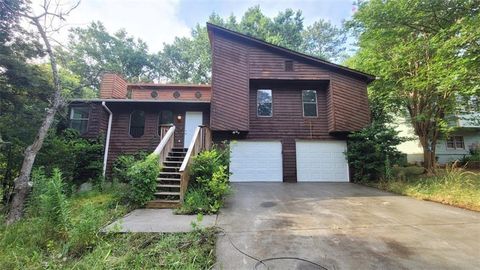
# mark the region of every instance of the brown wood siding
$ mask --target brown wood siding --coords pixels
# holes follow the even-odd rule
[[[111,167],[114,161],[119,155],[126,154],[133,154],[142,151],[151,152],[156,148],[160,141],[158,133],[158,122],[159,112],[163,110],[172,110],[176,129],[174,136],[175,143],[175,147],[183,147],[184,137],[185,111],[203,111],[203,123],[208,126],[210,119],[210,111],[209,104],[186,104],[164,103],[160,104],[156,103],[139,103],[131,104],[107,103],[113,114],[109,154],[107,164],[107,176],[111,171]],[[145,112],[145,126],[144,135],[139,138],[134,138],[129,135],[129,128],[130,114],[135,110],[141,110]],[[181,115],[182,120],[180,122],[176,116]]]
[[[278,79],[301,80],[328,80],[330,77],[330,73],[328,70],[308,64],[305,62],[294,60],[288,57],[274,53],[265,49],[252,46],[249,46],[249,79]],[[289,60],[293,62],[293,71],[285,71],[285,60]]]
[[[248,114],[248,99],[249,91],[248,64],[247,60],[248,52],[247,47],[219,36],[212,41],[212,74],[211,125],[212,130],[239,130],[244,131],[248,130],[249,123]]]
[[[135,87],[130,87],[132,94],[131,99],[150,100],[161,100],[163,101],[168,100],[174,102],[175,100],[184,101],[191,101],[196,102],[198,101],[209,102],[211,98],[211,89],[202,87],[197,88],[191,87],[193,88],[180,87],[169,89],[164,89],[141,87],[143,88]],[[174,94],[177,90],[180,94],[180,97],[176,98],[175,99]],[[200,92],[201,96],[200,98],[195,97],[197,92]],[[157,92],[157,97],[152,97],[152,92]]]
[[[102,76],[102,78],[100,88],[100,98],[105,99],[113,98],[118,99],[122,99],[126,98],[127,92],[127,82],[120,76],[116,74],[111,74],[107,73]]]
[[[369,109],[366,83],[340,74],[332,74],[331,86],[333,97],[332,109],[334,113],[332,121],[333,121],[333,127],[329,126],[329,132],[343,132],[358,131],[370,123],[370,113]]]
[[[212,88],[212,118],[211,125],[213,130],[222,131],[230,131],[234,130],[247,131],[256,126],[251,124],[250,115],[245,115],[245,101],[248,97],[249,91],[247,86],[248,81],[265,79],[272,80],[296,80],[300,83],[304,81],[322,80],[331,82],[327,91],[325,107],[328,116],[325,131],[330,133],[358,131],[369,123],[369,112],[366,82],[323,67],[319,64],[315,64],[308,60],[304,60],[298,57],[290,57],[284,54],[273,51],[266,46],[258,45],[228,37],[218,33],[211,34],[213,51]],[[285,71],[285,60],[293,60],[293,71]]]

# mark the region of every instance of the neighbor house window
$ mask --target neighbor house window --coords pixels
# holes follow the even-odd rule
[[[87,132],[90,108],[88,107],[73,107],[71,108],[70,117],[70,127],[77,130],[82,134],[86,132]]]
[[[447,148],[452,149],[465,149],[464,140],[463,136],[451,136],[447,138]]]
[[[132,137],[137,138],[143,136],[145,127],[145,115],[143,111],[133,111],[130,116],[130,125],[129,132]]]
[[[173,112],[169,110],[164,110],[159,113],[158,124],[158,135],[162,136],[162,126],[165,130],[165,126],[168,126],[173,124]]]
[[[272,115],[272,90],[268,89],[261,89],[257,90],[257,116],[266,117],[271,117]]]
[[[317,94],[316,90],[303,90],[302,93],[303,112],[303,116],[308,117],[316,117],[317,115]]]

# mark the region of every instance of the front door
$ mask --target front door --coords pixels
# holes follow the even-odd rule
[[[203,114],[202,112],[192,111],[187,111],[185,117],[185,122],[184,143],[184,148],[188,148],[190,144],[193,137],[195,131],[198,126],[203,124]]]

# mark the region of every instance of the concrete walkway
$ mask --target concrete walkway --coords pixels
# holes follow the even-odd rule
[[[304,258],[320,264],[329,269],[480,269],[480,213],[431,202],[421,201],[350,183],[244,183],[234,185],[234,192],[219,215],[217,223],[227,233],[217,239],[217,269],[251,269],[256,262],[235,250],[230,242],[231,241],[240,249],[258,258],[293,256]],[[267,262],[269,269],[320,269],[305,262],[287,260]],[[262,266],[257,269],[267,269]]]
[[[107,226],[105,229],[106,231],[127,232],[163,232],[167,233],[180,232],[188,232],[192,230],[192,222],[197,222],[197,215],[174,215],[172,209],[136,209],[128,214],[124,217]],[[211,227],[215,226],[217,215],[204,215],[202,222],[198,223],[203,227]]]

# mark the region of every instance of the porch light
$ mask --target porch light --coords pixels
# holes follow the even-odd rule
[[[182,115],[179,114],[177,117],[177,120],[180,120],[178,121],[182,120]]]

